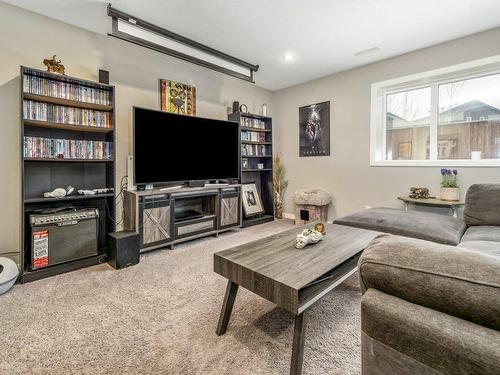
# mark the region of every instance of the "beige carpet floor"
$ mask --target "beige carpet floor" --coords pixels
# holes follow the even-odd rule
[[[140,265],[117,271],[105,264],[15,287],[0,298],[0,374],[233,374],[244,375],[267,374],[287,374],[289,369],[294,316],[240,287],[228,330],[224,336],[218,337],[214,333],[227,280],[213,273],[213,253],[260,237],[264,237],[292,227],[289,221],[278,221],[247,229],[180,245],[174,250],[156,251],[142,257]],[[360,296],[357,279],[353,276],[309,310],[304,360],[304,374],[358,374],[360,370]]]

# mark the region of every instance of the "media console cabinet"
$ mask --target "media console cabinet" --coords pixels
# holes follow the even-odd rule
[[[221,232],[241,226],[241,186],[238,184],[222,185],[208,185],[198,188],[190,188],[186,187],[167,189],[158,189],[139,191],[125,190],[124,207],[124,229],[139,233],[141,250],[143,252],[167,246],[173,248],[174,244],[188,240],[209,235],[217,235]],[[181,214],[190,213],[199,213],[191,217]]]

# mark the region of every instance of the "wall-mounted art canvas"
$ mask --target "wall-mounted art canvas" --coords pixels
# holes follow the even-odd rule
[[[162,79],[160,81],[161,111],[175,113],[194,116],[196,115],[196,87],[185,84],[168,80]]]
[[[299,157],[324,156],[330,156],[330,101],[324,102],[310,105],[299,108]]]

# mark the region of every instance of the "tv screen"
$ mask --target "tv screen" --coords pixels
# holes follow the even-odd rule
[[[187,116],[135,107],[133,111],[134,165],[134,184],[158,184],[170,182],[182,182],[198,180],[239,179],[239,124],[234,122]]]

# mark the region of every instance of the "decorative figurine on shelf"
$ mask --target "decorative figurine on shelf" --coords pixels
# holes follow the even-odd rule
[[[50,192],[46,192],[43,194],[44,198],[62,198],[70,195],[74,192],[74,188],[72,186],[68,186],[66,189],[62,188],[57,188]]]
[[[325,225],[322,223],[317,223],[314,228],[314,230],[318,231],[319,232],[323,235],[326,235]]]
[[[262,106],[262,116],[265,116],[263,117],[267,116],[267,105],[265,102]]]
[[[57,61],[56,59],[56,55],[53,55],[52,59],[44,59],[43,62],[44,65],[47,66],[47,71],[60,74],[65,75],[65,68],[63,64],[61,64],[61,60]]]
[[[299,234],[297,234],[295,247],[298,249],[303,249],[306,245],[310,244],[314,244],[318,242],[323,239],[323,234],[316,230],[306,229],[305,229]]]
[[[428,188],[418,187],[411,187],[409,196],[410,198],[419,199],[428,199],[429,197],[429,190]]]

